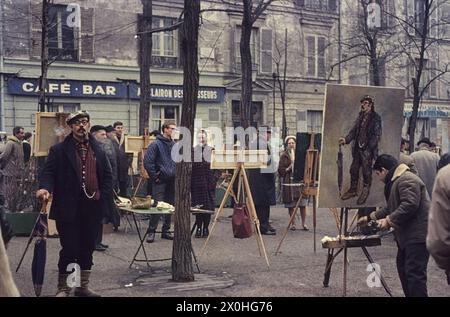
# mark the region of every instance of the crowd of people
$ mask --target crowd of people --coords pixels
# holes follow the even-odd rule
[[[89,287],[94,251],[104,251],[108,246],[102,243],[102,229],[104,223],[112,223],[116,231],[120,225],[120,215],[114,202],[114,195],[128,196],[129,169],[133,158],[125,152],[123,122],[115,122],[112,126],[91,125],[89,112],[80,111],[70,115],[66,120],[71,132],[62,142],[51,147],[44,166],[39,176],[39,188],[36,193],[36,198],[46,201],[52,195],[50,218],[55,220],[61,246],[58,265],[58,283],[56,297],[67,297],[71,289],[67,284],[69,263],[77,263],[81,270],[81,281],[74,291],[76,296],[91,297],[100,296]],[[384,185],[387,206],[373,211],[357,220],[361,227],[375,220],[382,231],[393,227],[398,248],[397,267],[401,283],[406,296],[427,296],[426,273],[429,253],[434,257],[438,266],[450,275],[450,213],[449,154],[441,156],[434,152],[429,139],[423,138],[418,143],[418,150],[409,156],[406,139],[402,141],[400,160],[389,154],[377,155],[371,168]],[[276,235],[276,230],[270,223],[270,207],[276,204],[276,173],[282,182],[282,200],[291,215],[300,197],[300,191],[294,185],[294,179],[296,136],[287,136],[277,169],[251,169],[247,171],[261,233],[265,235]],[[143,161],[143,165],[148,175],[148,193],[156,200],[175,205],[176,164],[171,154],[175,144],[174,133],[177,129],[175,122],[164,122],[161,131],[152,132],[156,137],[146,151]],[[192,175],[191,198],[192,206],[199,206],[206,210],[214,210],[216,205],[216,184],[224,174],[209,167],[213,148],[208,144],[208,131],[201,129],[196,136],[197,143],[192,152]],[[0,154],[2,185],[8,177],[14,177],[18,167],[28,163],[31,152],[25,140],[30,137],[22,127],[16,127]],[[159,220],[163,218],[161,239],[173,240],[170,215],[153,215],[150,220],[147,232],[147,243],[154,243]],[[271,147],[271,129],[264,125],[258,131],[257,138],[249,145],[268,152],[268,167],[274,159],[274,152]],[[196,215],[196,227],[195,238],[206,238],[209,234],[210,213]],[[303,197],[299,203],[302,230],[307,230],[306,215],[307,198]],[[2,222],[3,241],[8,231]],[[298,224],[292,223],[290,230],[296,230]],[[350,140],[342,140],[343,145]],[[14,288],[11,294],[16,294]]]

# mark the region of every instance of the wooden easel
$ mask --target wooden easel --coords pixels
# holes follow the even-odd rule
[[[356,240],[346,240],[350,235],[350,228],[356,218],[356,213],[350,225],[348,225],[348,213],[351,208],[341,208],[338,228],[339,240],[330,242],[323,247],[328,248],[328,253],[324,276],[323,286],[328,288],[332,265],[336,257],[343,251],[343,296],[345,297],[347,293],[347,281],[348,259],[348,248],[353,247],[360,247],[370,264],[375,263],[368,251],[366,247],[371,246],[376,246],[381,245],[381,240],[379,236],[370,238],[372,239]],[[383,276],[379,272],[375,271],[375,272],[387,294],[392,297],[392,293],[387,284]],[[335,254],[334,249],[339,249]]]
[[[316,180],[317,179],[319,156],[320,155],[318,149],[315,149],[314,146],[315,135],[313,132],[310,137],[310,144],[306,154],[305,160],[304,177],[304,181],[303,186],[299,186],[299,189],[301,192],[294,209],[289,220],[288,224],[286,228],[275,252],[275,255],[277,255],[282,244],[290,228],[293,223],[298,210],[302,199],[312,196],[313,200],[313,245],[314,253],[316,253],[316,202],[317,188],[318,184]]]
[[[235,182],[237,177],[239,176],[239,182],[237,198],[238,196],[239,198],[241,189],[241,187],[247,200],[247,207],[250,213],[251,218],[255,226],[256,236],[259,252],[261,256],[261,251],[263,252],[266,262],[267,266],[270,267],[270,265],[267,254],[265,248],[260,229],[260,223],[258,218],[256,212],[245,168],[244,163],[237,163],[237,167],[235,169],[229,184],[227,188],[219,208],[216,214],[211,228],[210,233],[205,242],[200,253],[200,257],[202,256],[209,240],[211,237],[218,219],[222,212],[224,207],[227,200],[230,195],[236,197],[233,191],[233,186]]]

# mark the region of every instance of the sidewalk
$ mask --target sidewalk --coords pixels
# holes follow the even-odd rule
[[[321,245],[320,240],[324,235],[337,236],[335,221],[329,209],[319,209],[317,213],[317,253],[313,253],[312,209],[308,207],[307,224],[311,231],[289,231],[277,256],[273,255],[288,221],[288,210],[279,205],[271,210],[272,225],[277,229],[277,236],[263,236],[271,266],[267,267],[264,258],[259,256],[256,240],[256,236],[246,239],[235,239],[232,234],[231,221],[231,209],[224,210],[207,246],[205,254],[199,259],[201,274],[195,274],[196,281],[191,283],[175,283],[171,281],[171,261],[152,262],[152,273],[148,272],[145,263],[134,264],[132,268],[127,268],[139,244],[135,230],[124,231],[125,220],[122,218],[122,226],[117,233],[105,234],[103,243],[110,245],[107,251],[94,253],[94,264],[92,276],[92,288],[105,296],[124,296],[128,297],[157,296],[208,297],[212,296],[225,297],[242,297],[313,296],[326,297],[342,295],[342,254],[337,258],[332,270],[329,288],[324,288],[322,284],[327,252]],[[365,296],[382,297],[387,295],[382,287],[368,288],[366,280],[371,272],[365,270],[368,263],[360,248],[349,249],[349,260],[347,290],[347,296]],[[394,296],[403,296],[395,265],[396,247],[391,234],[382,239],[382,246],[367,248],[379,266]],[[48,239],[46,276],[42,292],[43,296],[53,296],[56,289],[57,279],[57,263],[59,248],[59,239]],[[19,272],[13,273],[17,286],[23,296],[34,296],[31,278],[31,264],[34,242],[30,247]],[[428,288],[430,296],[450,296],[450,287],[446,285],[444,272],[436,267],[434,261],[430,259],[428,270]],[[144,244],[152,259],[171,257],[172,241],[162,240],[158,234],[154,244]],[[11,242],[8,249],[11,267],[14,271],[27,242],[27,237],[16,237]],[[192,238],[195,252],[198,258],[205,239]],[[144,231],[148,224],[142,223]]]

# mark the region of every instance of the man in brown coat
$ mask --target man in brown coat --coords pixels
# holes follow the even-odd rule
[[[397,258],[397,268],[404,293],[406,297],[427,297],[427,267],[429,255],[426,246],[427,223],[429,204],[429,197],[424,183],[419,177],[410,171],[407,165],[401,164],[391,155],[383,154],[378,157],[374,164],[373,168],[379,179],[385,183],[384,193],[387,203],[386,207],[370,214],[370,216],[360,218],[358,223],[362,225],[371,220],[378,220],[378,225],[381,230],[386,230],[393,226],[398,249]]]
[[[447,279],[450,285],[450,165],[447,165],[440,170],[436,178],[434,186],[430,210],[428,226],[427,245],[428,250],[440,268],[446,271]]]

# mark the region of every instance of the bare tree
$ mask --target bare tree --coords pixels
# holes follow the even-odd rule
[[[176,198],[174,221],[175,229],[172,260],[172,277],[174,281],[190,281],[194,280],[192,257],[192,245],[190,231],[190,214],[191,204],[190,191],[191,185],[192,163],[183,161],[176,165],[175,200]],[[199,81],[198,60],[198,40],[199,30],[200,0],[184,0],[184,24],[181,31],[181,53],[183,57],[183,107],[181,117],[181,126],[189,130],[192,137],[194,130],[194,121],[197,105]],[[186,151],[186,147],[180,150]]]
[[[448,18],[438,15],[440,8],[444,14],[448,9],[449,1],[443,0],[439,1],[435,0],[424,0],[419,2],[407,1],[407,14],[406,18],[396,17],[403,29],[405,36],[405,40],[400,43],[407,61],[408,76],[412,78],[408,88],[412,88],[413,107],[412,112],[409,122],[408,132],[410,144],[415,145],[415,133],[419,107],[422,100],[425,96],[432,85],[450,71],[450,63],[448,57],[446,61],[439,65],[439,60],[435,60],[435,65],[431,65],[430,58],[433,54],[432,53],[443,40],[447,40],[445,32],[446,27],[449,23]],[[411,147],[411,153],[415,148]]]
[[[381,5],[381,27],[371,28],[367,24],[368,16],[368,6],[373,0],[361,0],[355,5],[354,1],[348,0],[343,3],[341,8],[346,11],[346,21],[348,24],[348,31],[344,37],[340,38],[335,41],[343,51],[342,58],[336,63],[331,66],[329,77],[332,75],[334,68],[350,62],[361,57],[365,58],[369,64],[369,73],[371,85],[378,86],[384,85],[383,75],[384,64],[397,58],[400,54],[399,45],[395,43],[396,31],[398,27],[393,16],[393,10],[385,5]],[[330,45],[335,44],[331,40]]]
[[[39,87],[38,108],[40,112],[46,112],[46,96],[47,76],[49,64],[48,51],[48,40],[49,18],[49,5],[53,4],[53,0],[42,0],[42,11],[41,22],[42,26],[41,43],[41,75],[39,81]]]
[[[140,93],[139,120],[139,134],[143,134],[146,127],[148,127],[151,95],[150,78],[150,69],[152,53],[152,33],[150,33],[152,26],[152,0],[141,0],[143,7],[143,13],[141,23],[139,24],[141,27],[139,31],[140,32],[140,52],[139,56],[140,60]]]
[[[252,104],[252,60],[250,42],[252,29],[254,24],[261,15],[274,0],[260,0],[256,1],[248,0],[243,0],[243,14],[241,30],[240,52],[241,56],[241,67],[242,81],[240,111],[240,117],[241,125],[245,128],[250,127],[250,116]]]
[[[275,39],[275,53],[273,57],[273,60],[275,64],[276,72],[272,75],[277,81],[282,107],[282,140],[286,139],[287,133],[287,127],[285,106],[286,96],[286,88],[287,82],[286,77],[287,73],[288,43],[288,32],[286,28],[285,31],[283,43],[279,43],[276,36]],[[281,75],[281,67],[283,67],[283,72]],[[280,44],[282,44],[284,48],[280,48]],[[276,35],[276,29],[275,31],[275,37]]]

